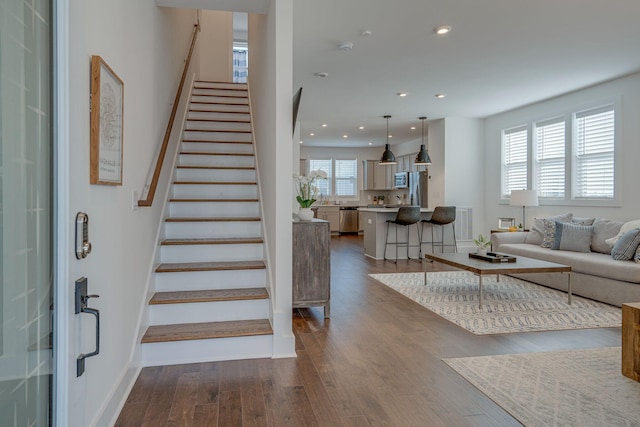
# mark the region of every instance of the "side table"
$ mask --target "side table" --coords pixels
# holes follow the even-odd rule
[[[640,381],[640,303],[630,303],[622,305],[622,373],[623,375],[636,381]]]

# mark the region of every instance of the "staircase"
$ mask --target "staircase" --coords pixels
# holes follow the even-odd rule
[[[272,330],[269,320],[270,306],[265,265],[251,122],[247,84],[203,82],[194,83],[190,105],[166,219],[164,238],[161,242],[161,263],[155,271],[155,294],[150,300],[148,310],[149,327],[142,339],[142,360],[144,366],[164,365],[208,361],[270,357],[272,353]]]

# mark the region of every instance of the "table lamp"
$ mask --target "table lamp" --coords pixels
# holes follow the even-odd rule
[[[511,193],[509,205],[512,206],[522,206],[523,212],[523,222],[522,220],[523,229],[526,229],[525,222],[525,206],[539,206],[537,191],[535,190],[522,190],[512,190]]]

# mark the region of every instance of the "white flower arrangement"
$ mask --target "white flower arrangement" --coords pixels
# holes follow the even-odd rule
[[[309,208],[317,199],[320,193],[320,192],[316,184],[317,179],[327,179],[327,173],[320,169],[309,172],[309,177],[294,174],[293,179],[296,184],[297,200],[301,208]]]

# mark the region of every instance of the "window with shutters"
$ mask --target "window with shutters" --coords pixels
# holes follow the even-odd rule
[[[612,199],[616,196],[614,187],[615,179],[615,114],[614,109],[611,105],[600,108],[574,113],[574,125],[575,131],[574,135],[573,174],[573,199]]]
[[[554,117],[507,129],[502,131],[502,151],[501,198],[505,203],[514,189],[537,189],[541,204],[596,206],[619,206],[620,200],[616,171],[620,160],[616,153],[616,136],[617,128],[616,115],[621,107],[620,101],[612,101],[611,103],[578,111],[574,110],[562,112]]]
[[[564,118],[560,118],[536,123],[535,128],[534,148],[535,158],[535,167],[534,171],[535,179],[535,188],[540,198],[555,198],[564,199],[565,195],[565,123]]]
[[[509,198],[512,189],[527,189],[528,168],[527,159],[527,148],[528,134],[526,126],[515,128],[503,131],[502,138],[503,149],[502,176],[502,198]]]
[[[311,159],[309,162],[309,171],[321,169],[327,172],[327,179],[315,181],[322,195],[327,196],[346,197],[344,198],[357,197],[358,193],[357,184],[357,159]]]

